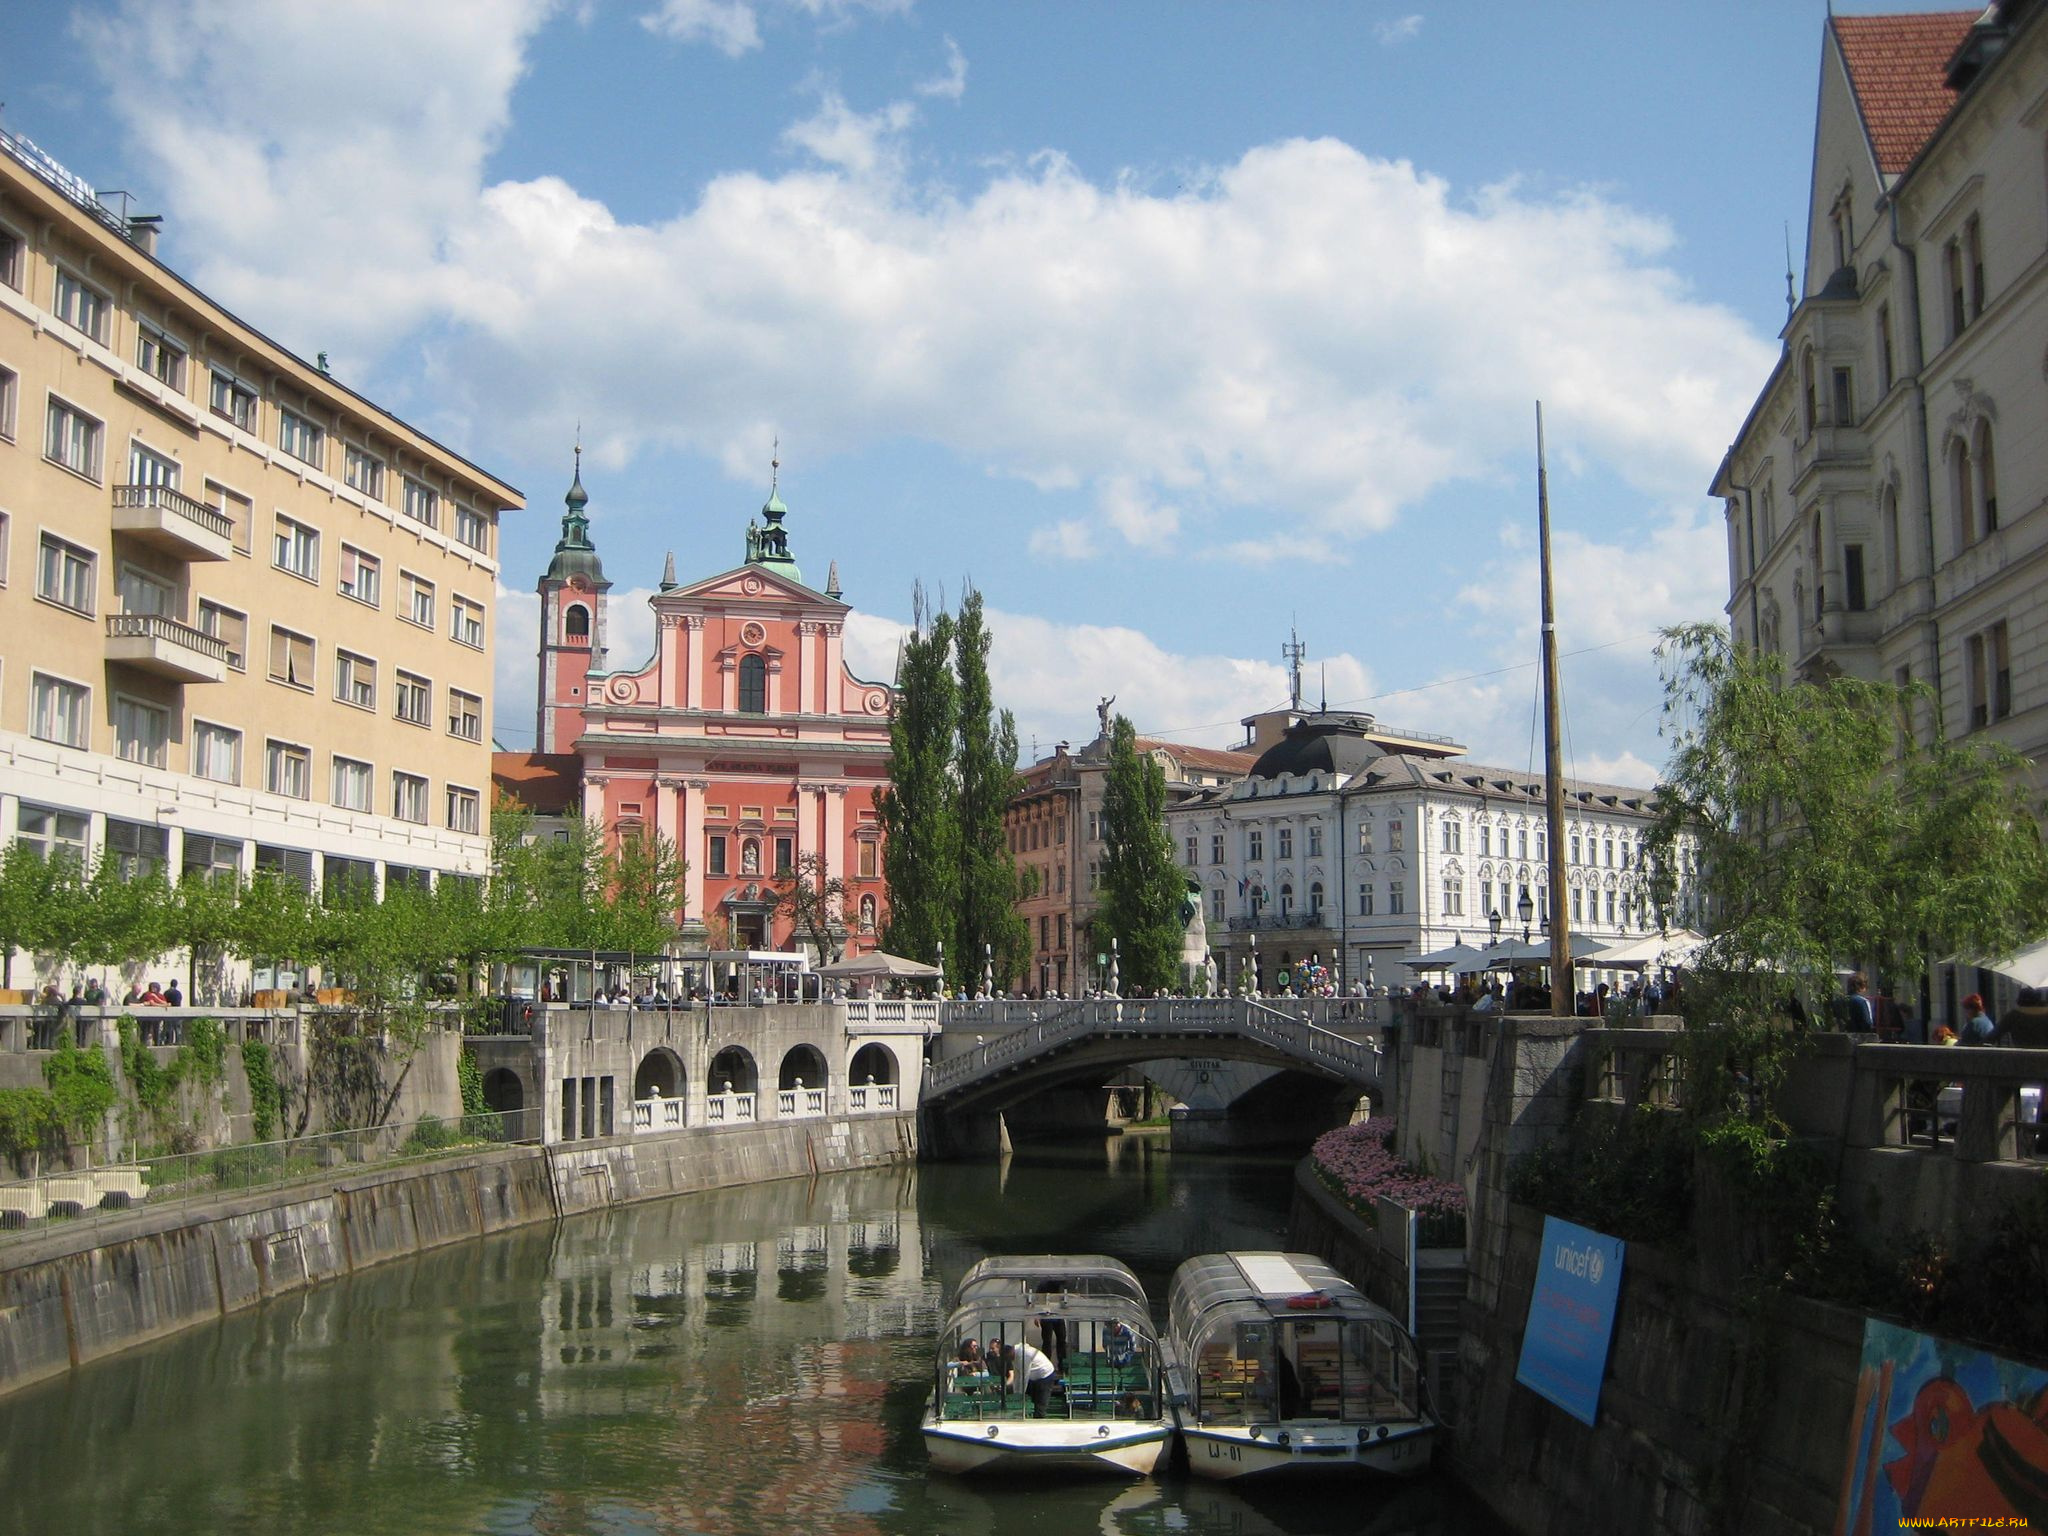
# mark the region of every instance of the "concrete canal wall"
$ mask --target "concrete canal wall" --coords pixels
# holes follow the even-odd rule
[[[241,1197],[133,1214],[0,1247],[0,1394],[151,1340],[391,1259],[594,1207],[914,1159],[914,1115],[900,1114],[685,1131],[555,1147],[525,1146],[495,1149]]]

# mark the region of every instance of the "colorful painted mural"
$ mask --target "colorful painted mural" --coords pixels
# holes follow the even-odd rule
[[[2048,1369],[2020,1364],[1947,1340],[1870,1318],[1866,1323],[1858,1386],[1835,1529],[1836,1536],[1879,1536],[1951,1522],[1995,1520],[2019,1528],[2048,1529]]]

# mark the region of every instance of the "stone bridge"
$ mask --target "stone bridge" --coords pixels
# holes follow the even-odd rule
[[[1362,1098],[1381,1098],[1380,1026],[1387,1001],[1380,999],[1165,998],[1050,1002],[960,1002],[943,1005],[941,1033],[923,1077],[920,1107],[926,1146],[941,1154],[1000,1145],[1010,1130],[998,1118],[1033,1099],[1032,1119],[1051,1115],[1049,1096],[1063,1090],[1097,1091],[1120,1071],[1137,1068],[1188,1107],[1173,1117],[1176,1146],[1223,1145],[1261,1139],[1249,1126],[1255,1119],[1296,1136],[1313,1122],[1333,1122]],[[1085,1121],[1089,1106],[1077,1102],[1075,1112]]]

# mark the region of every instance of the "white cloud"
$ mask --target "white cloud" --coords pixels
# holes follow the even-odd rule
[[[873,113],[855,113],[835,90],[822,93],[817,113],[788,127],[783,134],[785,142],[802,149],[827,165],[839,167],[855,176],[868,177],[897,160],[897,139],[916,121],[916,109],[910,102],[897,101]]]
[[[944,74],[919,83],[915,88],[919,95],[956,101],[960,100],[965,94],[968,69],[967,60],[951,35],[944,38],[947,54],[947,65]]]
[[[1091,528],[1086,522],[1076,519],[1064,519],[1035,529],[1029,538],[1029,548],[1032,554],[1048,560],[1077,561],[1091,558],[1096,552]]]
[[[912,7],[913,0],[664,0],[656,9],[640,16],[641,24],[651,31],[682,44],[706,43],[732,58],[762,47],[762,16],[802,15],[831,30],[851,25],[863,14],[881,16],[906,14]]]
[[[530,751],[536,748],[540,599],[536,592],[510,589],[501,582],[496,586],[492,734],[509,751]],[[643,587],[614,591],[608,595],[605,618],[607,650],[602,666],[609,670],[635,670],[653,657],[655,640],[653,615],[648,603],[656,589]]]
[[[1420,34],[1425,18],[1420,14],[1409,14],[1401,17],[1384,19],[1375,24],[1374,33],[1381,45],[1390,47],[1411,40]]]

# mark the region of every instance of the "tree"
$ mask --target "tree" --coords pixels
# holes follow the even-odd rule
[[[657,831],[624,834],[604,850],[599,867],[600,902],[591,914],[597,930],[593,947],[653,955],[661,953],[676,938],[683,901],[683,881],[687,867],[672,841]]]
[[[64,937],[55,920],[59,903],[53,898],[57,885],[65,878],[66,866],[76,862],[63,856],[48,859],[33,845],[17,840],[0,849],[0,985],[12,986],[12,956],[17,949],[32,953],[60,947]]]
[[[1989,957],[2008,952],[2048,929],[2048,862],[2024,787],[2024,759],[1996,742],[1946,740],[1927,691],[1836,677],[1819,683],[1788,680],[1782,658],[1736,647],[1716,625],[1693,625],[1667,631],[1660,651],[1666,674],[1665,731],[1673,746],[1647,848],[1652,894],[1669,911],[1689,841],[1697,844],[1695,887],[1713,940],[1707,964],[1722,974],[1747,978],[1752,998],[1783,996],[1785,967],[1803,974],[1807,988],[1831,990],[1837,964],[1874,963],[1893,986],[1918,978],[1931,956]],[[1936,721],[1925,743],[1913,727],[1922,719]]]
[[[956,934],[955,915],[959,897],[958,787],[953,764],[958,690],[951,664],[954,625],[947,613],[930,613],[921,586],[913,594],[913,628],[903,643],[891,722],[890,786],[876,796],[886,847],[885,887],[888,909],[884,942],[886,949],[914,960],[933,961],[942,942]],[[961,957],[948,960],[957,976]]]
[[[1010,711],[995,712],[988,672],[989,634],[984,621],[982,596],[970,585],[964,595],[954,633],[957,686],[957,760],[959,852],[959,881],[955,949],[962,977],[974,977],[991,949],[998,983],[1015,980],[1025,972],[1031,951],[1028,922],[1015,908],[1020,888],[1016,860],[1008,844],[1002,819],[1020,781],[1016,769],[1018,748],[1014,718]]]
[[[1102,814],[1104,849],[1100,905],[1093,924],[1098,945],[1113,937],[1119,946],[1121,984],[1128,989],[1156,992],[1171,989],[1179,980],[1184,927],[1180,914],[1186,886],[1164,824],[1165,780],[1162,768],[1150,755],[1138,752],[1135,731],[1127,717],[1118,715],[1112,726]]]
[[[789,914],[798,933],[807,938],[822,964],[832,964],[840,958],[844,933],[844,907],[848,889],[843,878],[830,873],[827,859],[814,852],[799,853],[794,867],[784,878],[786,883],[776,888],[778,910]]]

